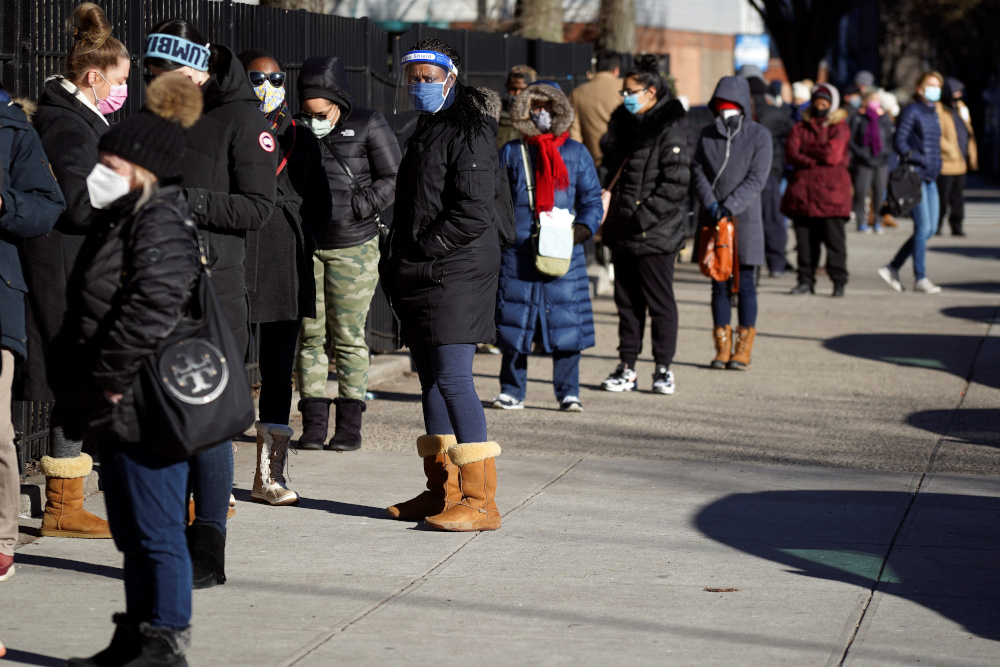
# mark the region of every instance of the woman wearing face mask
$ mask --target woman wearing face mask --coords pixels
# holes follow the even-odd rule
[[[301,106],[300,122],[319,140],[326,191],[332,194],[333,208],[314,254],[313,267],[316,293],[315,316],[303,319],[296,371],[304,429],[298,443],[300,449],[351,451],[359,449],[369,367],[369,351],[365,336],[366,319],[378,280],[380,213],[394,201],[396,181],[401,155],[396,137],[380,112],[360,106],[352,101],[342,61],[337,56],[312,57],[303,64],[298,83]],[[332,400],[325,396],[330,357],[334,359],[338,380],[338,396]],[[335,433],[327,444],[330,404],[336,404]]]
[[[209,264],[219,302],[242,348],[247,349],[249,338],[249,318],[244,265],[247,232],[260,229],[273,214],[276,187],[277,143],[271,127],[260,111],[260,103],[240,62],[228,47],[208,43],[193,25],[175,18],[154,26],[147,37],[143,61],[153,78],[168,72],[179,72],[199,85],[204,102],[204,114],[186,133],[186,147],[182,159],[182,183],[195,222],[203,232]],[[195,455],[190,464],[194,501],[193,522],[187,533],[192,555],[195,587],[202,588],[225,583],[224,560],[226,519],[230,509],[233,472],[232,442],[226,442]],[[272,481],[282,485],[284,476],[272,473]],[[272,463],[270,470],[282,469]]]
[[[711,302],[716,355],[709,367],[719,369],[748,370],[756,331],[757,307],[755,269],[765,263],[761,197],[771,165],[773,146],[770,133],[751,118],[749,85],[744,77],[722,77],[709,104],[716,114],[715,122],[702,130],[692,163],[692,175],[695,190],[703,208],[702,226],[713,226],[724,217],[736,217],[737,258],[739,275],[738,313],[739,326],[734,337],[731,322],[730,281],[713,281]]]
[[[97,160],[99,139],[111,128],[105,116],[118,110],[125,101],[130,64],[127,48],[111,35],[111,28],[103,11],[93,3],[83,3],[72,13],[73,43],[66,58],[66,73],[46,81],[33,123],[51,160],[51,166],[67,201],[66,209],[49,235],[23,241],[22,256],[24,275],[28,288],[26,306],[28,355],[23,386],[18,389],[18,400],[51,401],[62,370],[47,359],[50,346],[61,327],[67,308],[68,278],[95,214],[85,180]],[[42,458],[41,467],[46,477],[46,503],[41,532],[48,537],[111,538],[107,522],[83,509],[84,480],[91,471],[91,456],[82,452],[82,442],[67,437],[61,423],[67,406],[56,406],[51,420],[49,455]],[[52,386],[46,368],[51,366]]]
[[[969,110],[962,100],[964,84],[950,76],[945,82],[941,99],[936,105],[942,136],[942,168],[937,183],[941,203],[937,233],[941,235],[946,214],[950,211],[949,220],[952,236],[966,236],[963,230],[964,208],[964,192],[967,172],[978,170],[978,150]]]
[[[827,253],[826,269],[834,285],[833,296],[842,298],[848,278],[845,227],[850,215],[852,199],[851,179],[848,171],[850,130],[847,124],[848,112],[838,107],[838,90],[830,84],[820,84],[813,90],[810,108],[803,115],[803,120],[794,126],[787,141],[785,152],[786,161],[793,169],[782,203],[782,213],[793,220],[798,250],[798,284],[790,293],[797,295],[814,293],[816,267],[820,258],[821,246],[825,245]]]
[[[615,392],[632,391],[637,387],[636,361],[641,350],[647,308],[651,322],[652,346],[655,368],[652,378],[652,392],[662,394],[674,394],[675,378],[670,368],[677,346],[678,314],[673,289],[673,278],[677,254],[684,245],[683,206],[690,180],[690,155],[682,121],[686,114],[680,102],[671,99],[654,55],[636,56],[633,66],[625,73],[621,95],[625,103],[612,113],[607,132],[600,142],[603,156],[600,170],[604,186],[612,190],[611,203],[601,241],[612,249],[615,272],[615,298],[619,319],[619,366],[602,384],[602,389]]]
[[[889,264],[878,269],[878,273],[896,292],[903,292],[904,288],[899,278],[899,270],[912,254],[915,280],[914,291],[926,294],[937,294],[942,290],[927,277],[926,262],[926,248],[928,240],[935,232],[939,219],[939,195],[936,182],[942,168],[941,139],[941,129],[935,105],[940,99],[944,76],[934,71],[923,72],[919,79],[913,100],[900,114],[894,139],[894,147],[901,160],[914,164],[922,179],[921,200],[912,213],[914,224],[914,233],[903,245]]]
[[[527,362],[535,344],[553,357],[553,383],[560,410],[576,412],[583,410],[579,397],[579,363],[582,350],[594,345],[594,327],[586,264],[582,243],[591,237],[600,224],[603,213],[599,181],[591,156],[583,145],[568,138],[574,115],[573,107],[559,88],[540,82],[523,89],[510,109],[513,126],[524,138],[524,151],[521,141],[511,141],[500,151],[500,163],[506,166],[515,213],[517,243],[503,252],[499,283],[497,321],[503,358],[500,377],[501,393],[493,400],[493,408],[522,409],[527,387]],[[532,235],[540,215],[564,211],[572,214],[573,246],[570,269],[559,278],[544,277],[535,270],[535,244]],[[524,164],[523,155],[528,155],[530,163]]]
[[[276,505],[289,505],[298,502],[298,493],[274,481],[271,464],[281,476],[280,458],[270,454],[287,446],[293,432],[288,425],[292,394],[291,380],[301,319],[315,317],[315,292],[312,255],[316,238],[322,237],[330,218],[330,193],[323,171],[319,145],[310,130],[293,120],[285,98],[285,75],[279,63],[268,52],[255,50],[242,52],[238,57],[260,102],[260,108],[277,140],[278,165],[276,206],[269,222],[258,231],[248,232],[245,261],[247,290],[250,298],[250,322],[258,325],[257,334],[260,338],[259,364],[261,376],[259,419],[256,424],[258,453],[251,497],[256,501]]]
[[[155,352],[158,339],[178,324],[200,271],[197,234],[179,182],[185,141],[182,127],[191,127],[203,106],[200,93],[188,79],[173,74],[149,85],[144,110],[112,128],[100,141],[99,161],[87,179],[91,205],[101,210],[92,218],[91,230],[73,274],[70,291],[71,309],[55,349],[63,365],[59,401],[72,405],[79,421],[66,427],[96,444],[100,453],[102,485],[115,544],[124,556],[125,612],[113,615],[116,629],[110,646],[91,658],[72,658],[66,665],[187,665],[184,655],[190,643],[191,599],[191,563],[185,538],[188,461],[166,461],[151,453],[141,440],[138,421],[141,408],[131,387],[144,357]]]
[[[500,174],[495,144],[501,104],[496,92],[468,88],[457,81],[462,59],[454,49],[435,38],[420,41],[401,60],[403,82],[395,110],[420,112],[399,170],[395,215],[380,271],[389,300],[400,322],[400,336],[409,349],[420,379],[426,434],[417,439],[417,454],[423,458],[428,490],[412,499],[388,508],[389,515],[400,520],[421,521],[438,530],[467,531],[499,529],[501,521],[495,498],[497,484],[495,458],[501,452],[498,443],[487,440],[485,415],[473,381],[472,369],[477,343],[493,343],[496,335],[495,316],[500,247],[497,223]]]
[[[873,90],[864,95],[864,105],[861,111],[850,119],[850,149],[852,157],[852,172],[854,187],[854,211],[859,232],[870,233],[866,204],[870,191],[872,205],[875,209],[874,221],[874,233],[884,234],[881,215],[878,210],[884,198],[888,181],[888,161],[891,150],[894,127],[891,118],[882,108],[879,91]]]

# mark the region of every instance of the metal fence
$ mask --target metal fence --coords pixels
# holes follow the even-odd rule
[[[396,63],[409,46],[426,37],[437,37],[452,45],[463,57],[462,83],[502,90],[507,71],[514,65],[526,64],[537,70],[540,76],[558,81],[567,93],[584,80],[591,67],[592,47],[588,44],[556,44],[502,34],[432,29],[418,24],[401,34],[386,33],[365,18],[356,19],[242,4],[224,0],[99,0],[115,32],[133,55],[128,100],[113,120],[119,120],[139,111],[143,103],[143,72],[139,58],[147,30],[162,20],[181,17],[196,26],[211,42],[227,45],[237,53],[249,49],[265,49],[274,55],[287,73],[286,94],[293,112],[297,112],[297,76],[303,62],[313,55],[337,55],[342,57],[355,101],[383,113],[402,145],[415,123],[415,114],[397,115],[392,112],[397,84]],[[0,0],[0,76],[8,93],[37,99],[46,78],[61,72],[71,39],[68,22],[78,2],[74,0]],[[48,404],[16,404],[14,410],[22,473],[27,462],[44,454],[47,446]],[[367,342],[374,352],[396,349],[396,322],[380,287],[374,297],[366,328]],[[256,356],[252,356],[247,367],[253,381],[260,378]],[[392,209],[382,216],[391,225]]]

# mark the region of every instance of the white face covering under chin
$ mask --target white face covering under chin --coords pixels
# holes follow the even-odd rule
[[[724,120],[727,120],[736,116],[740,114],[740,111],[735,109],[726,109],[721,111],[721,115]]]
[[[91,203],[94,208],[104,209],[120,198],[129,193],[130,189],[129,179],[119,174],[105,165],[98,163],[86,179]]]

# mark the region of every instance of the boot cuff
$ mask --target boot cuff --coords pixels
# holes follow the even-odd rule
[[[256,421],[255,425],[258,435],[265,437],[269,435],[272,436],[283,436],[289,439],[294,435],[294,431],[290,426]]]
[[[417,451],[419,456],[423,458],[438,456],[447,452],[450,447],[454,446],[457,442],[455,436],[451,434],[445,435],[423,435],[417,438]]]
[[[42,456],[40,463],[41,472],[47,477],[66,479],[70,479],[86,477],[91,473],[93,466],[92,456],[82,452],[79,456],[70,458],[55,458],[48,456]]]
[[[474,463],[498,456],[501,452],[500,446],[495,442],[484,442],[480,443],[464,443],[451,446],[448,450],[448,456],[455,465],[462,466]]]
[[[366,411],[366,405],[365,401],[359,399],[355,399],[338,397],[338,398],[333,399],[334,404],[338,406],[345,405],[356,404],[360,406],[362,412]]]
[[[170,648],[175,655],[183,657],[190,648],[191,638],[190,626],[180,629],[161,627],[155,627],[146,622],[139,624],[139,630],[142,635],[148,638],[163,640]]]
[[[300,399],[297,407],[300,412],[303,411],[303,407],[308,405],[311,403],[323,403],[328,407],[333,403],[333,399],[322,397],[309,397]]]

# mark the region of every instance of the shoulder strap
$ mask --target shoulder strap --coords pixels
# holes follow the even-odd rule
[[[532,176],[530,166],[530,159],[526,143],[522,138],[519,143],[522,159],[522,166],[524,171],[530,208],[534,213],[535,207],[535,199],[534,195],[535,187]]]
[[[361,185],[333,143],[328,136],[322,140],[328,149],[354,184],[355,188],[361,189]]]
[[[297,135],[297,126],[293,118],[292,120],[293,136],[292,146],[287,153],[286,153],[277,169],[276,176],[280,174],[288,163],[289,158],[294,151]]]
[[[623,170],[625,166],[631,158],[634,153],[633,154],[629,154],[621,164],[612,180],[605,190],[612,191],[615,185],[619,179]]]

